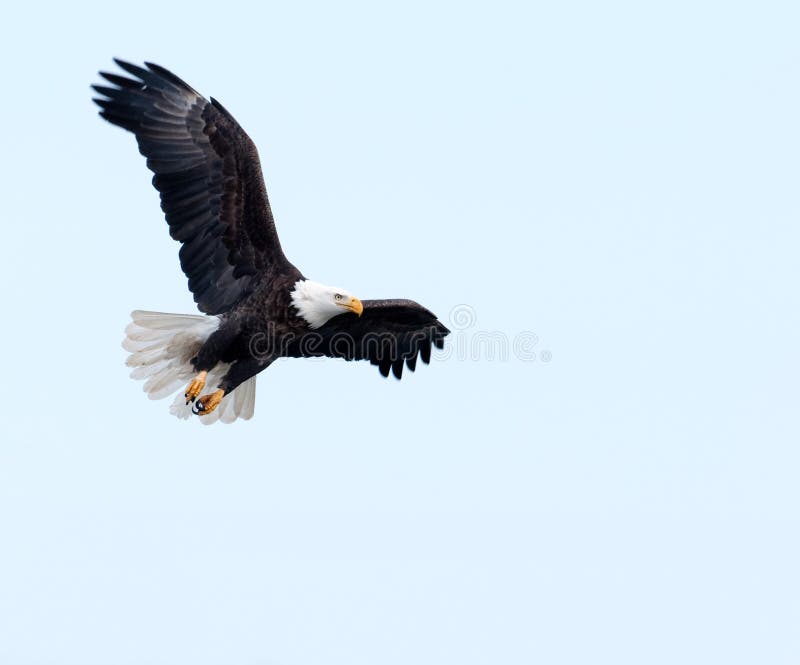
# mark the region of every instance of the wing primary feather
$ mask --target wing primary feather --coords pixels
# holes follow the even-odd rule
[[[423,363],[428,364],[430,363],[431,353],[431,345],[430,341],[426,340],[422,343],[420,350],[421,354],[421,359]]]
[[[183,80],[162,66],[149,62],[144,62],[146,67],[155,73],[166,79],[178,87],[182,87],[199,95],[194,89]]]
[[[98,72],[102,78],[111,83],[125,89],[141,89],[142,84],[132,79],[108,72]]]
[[[165,83],[176,92],[180,92],[180,87],[170,80],[156,73],[120,59],[114,58],[114,62],[120,67],[130,74],[139,78],[142,82],[159,90],[165,90]]]
[[[402,376],[403,366],[404,368],[404,362],[402,358],[399,358],[392,363],[392,371],[396,379],[400,380]]]
[[[130,90],[126,88],[112,87],[94,84],[90,87],[98,93],[110,99],[113,99],[120,96],[125,96],[131,94]]]

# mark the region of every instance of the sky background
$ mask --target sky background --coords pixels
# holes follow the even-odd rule
[[[4,10],[0,159],[4,375],[0,453],[0,662],[10,665],[222,664],[303,665],[800,663],[800,448],[800,301],[798,255],[800,239],[800,10],[791,2],[247,3],[223,3],[17,4]],[[399,382],[382,379],[374,367],[333,361],[282,361],[259,376],[255,419],[230,426],[178,421],[129,378],[120,343],[130,310],[195,311],[135,139],[97,118],[89,87],[114,56],[161,63],[230,110],[257,143],[284,250],[306,275],[365,297],[410,297],[433,309],[454,331],[447,351]],[[471,344],[486,332],[510,344],[506,359]]]

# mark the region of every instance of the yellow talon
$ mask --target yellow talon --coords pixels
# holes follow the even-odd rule
[[[225,394],[225,390],[219,389],[213,393],[200,397],[196,402],[192,412],[197,415],[208,415],[216,409],[222,400]]]
[[[187,405],[195,400],[205,386],[207,373],[206,371],[201,371],[191,382],[187,388],[185,393],[186,403]]]

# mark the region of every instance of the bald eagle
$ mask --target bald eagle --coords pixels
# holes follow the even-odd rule
[[[254,410],[256,375],[281,357],[326,357],[371,361],[385,378],[391,373],[400,380],[404,366],[413,372],[418,358],[429,364],[432,346],[442,348],[448,330],[429,310],[410,300],[359,300],[351,292],[307,279],[284,255],[275,227],[255,145],[231,114],[213,96],[209,101],[165,68],[148,62],[142,67],[120,60],[114,60],[127,75],[99,72],[108,84],[92,86],[100,96],[94,99],[104,119],[133,133],[152,173],[172,238],[180,242],[179,261],[201,316],[134,311],[123,342],[134,379],[145,379],[144,389],[153,400],[178,392],[170,412],[184,419],[199,414],[203,423],[251,418]],[[201,395],[208,384],[214,389]]]

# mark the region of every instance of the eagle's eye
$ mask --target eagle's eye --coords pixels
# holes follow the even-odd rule
[[[338,301],[342,300],[343,296],[340,294],[335,294],[335,299]]]

